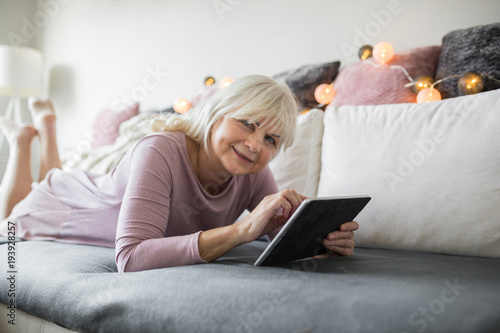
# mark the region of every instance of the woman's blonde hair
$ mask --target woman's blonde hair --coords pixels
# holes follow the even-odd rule
[[[298,105],[296,98],[285,83],[276,81],[266,76],[260,75],[250,75],[238,79],[227,87],[219,91],[210,98],[182,115],[170,115],[154,121],[153,126],[153,131],[182,131],[189,137],[201,144],[207,149],[211,129],[216,122],[224,117],[228,117],[247,120],[251,122],[263,122],[259,125],[269,128],[270,132],[280,135],[278,150],[287,148],[291,146],[295,137]]]

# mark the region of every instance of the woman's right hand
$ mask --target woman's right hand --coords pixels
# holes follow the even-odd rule
[[[242,237],[243,242],[247,243],[267,234],[276,229],[284,225],[288,219],[296,210],[299,206],[307,197],[301,195],[294,190],[284,189],[273,195],[266,196],[250,214],[242,220],[237,223],[236,225]]]
[[[284,225],[288,219],[296,210],[306,197],[299,194],[294,190],[285,189],[275,194],[265,197],[253,211],[249,215],[239,222],[223,227],[216,228],[201,232],[198,239],[198,248],[201,259],[208,262],[212,261],[222,256],[235,247],[252,241]]]

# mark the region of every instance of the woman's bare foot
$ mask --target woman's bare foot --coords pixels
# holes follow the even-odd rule
[[[33,97],[30,97],[28,101],[28,107],[30,111],[34,126],[37,131],[41,135],[47,134],[55,131],[55,123],[56,119],[55,112],[52,102],[49,100],[40,100]]]
[[[0,129],[9,143],[10,147],[15,144],[30,144],[37,133],[37,131],[34,127],[29,125],[17,124],[7,119],[0,117]]]
[[[50,100],[39,100],[33,97],[28,100],[29,109],[31,114],[34,126],[38,134],[40,141],[40,158],[39,181],[43,180],[48,172],[53,168],[62,168],[62,167],[58,151],[56,136],[56,117],[53,104]]]

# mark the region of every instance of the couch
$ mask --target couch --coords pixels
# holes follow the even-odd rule
[[[328,107],[326,111],[314,109],[298,117],[298,137],[304,138],[273,161],[271,167],[281,187],[294,187],[310,196],[369,194],[374,198],[356,219],[362,225],[355,238],[357,247],[352,257],[304,260],[273,267],[256,267],[252,264],[268,243],[258,240],[235,249],[214,263],[122,274],[117,273],[113,249],[81,245],[39,241],[21,241],[0,246],[3,259],[0,266],[6,277],[1,280],[2,332],[30,331],[30,327],[41,324],[49,332],[68,332],[63,327],[80,332],[354,332],[495,332],[500,326],[500,224],[498,219],[500,192],[498,141],[500,134],[500,89],[425,105],[408,103],[391,105]],[[7,267],[7,252],[14,252],[14,267]],[[7,323],[12,313],[16,326]]]
[[[368,194],[373,199],[357,217],[360,227],[355,236],[356,248],[353,256],[323,259],[308,259],[270,267],[257,267],[253,264],[268,242],[260,240],[238,247],[213,263],[129,273],[117,273],[113,249],[48,241],[16,241],[0,245],[0,269],[5,276],[0,280],[1,332],[421,332],[498,332],[500,325],[500,100],[500,90],[491,89],[474,95],[458,96],[427,104],[414,104],[415,94],[394,94],[389,101],[383,91],[365,90],[365,95],[350,97],[340,90],[341,82],[346,88],[358,65],[364,75],[375,75],[356,62],[337,78],[338,100],[322,110],[314,108],[298,116],[298,133],[293,146],[273,160],[270,166],[280,188],[291,187],[308,196],[338,196]],[[128,146],[145,133],[130,130],[151,115],[138,114],[124,122],[116,146],[102,146],[100,156],[107,156],[104,165],[94,155],[86,167],[111,168]],[[439,66],[441,47],[426,48],[427,58],[434,54],[434,71]],[[407,61],[415,52],[401,54],[400,61]],[[289,78],[304,72],[302,68],[290,74]],[[442,45],[446,55],[449,45]],[[112,159],[109,151],[117,153]]]

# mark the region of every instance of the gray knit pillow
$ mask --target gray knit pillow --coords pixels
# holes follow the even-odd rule
[[[334,62],[306,65],[299,68],[280,73],[272,77],[278,81],[285,81],[297,97],[301,104],[301,108],[313,108],[319,104],[315,99],[314,92],[317,86],[324,83],[330,84],[334,81],[337,75],[340,64],[339,60]]]
[[[468,72],[485,73],[499,80],[500,80],[500,23],[497,23],[488,25],[453,31],[444,36],[442,43],[442,48],[436,72],[436,79],[441,79],[449,76],[458,75],[460,76]],[[444,81],[435,87],[441,92],[443,98],[448,98],[463,95],[457,88],[459,77],[455,77]],[[492,90],[500,88],[500,82],[495,81],[483,76],[485,87],[483,91]]]

